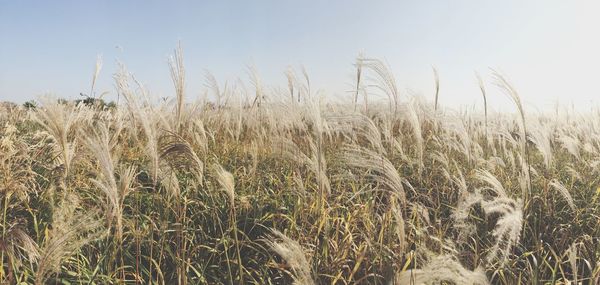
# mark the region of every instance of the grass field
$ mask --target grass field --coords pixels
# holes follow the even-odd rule
[[[6,107],[0,114],[1,282],[12,284],[435,284],[597,284],[600,279],[600,112],[537,114],[525,112],[517,93],[501,74],[493,74],[495,88],[501,88],[515,103],[514,114],[488,113],[487,107],[477,112],[456,112],[438,105],[437,94],[432,102],[400,93],[392,74],[380,60],[358,58],[356,66],[356,89],[347,103],[329,102],[311,89],[309,76],[288,70],[289,87],[282,89],[266,88],[255,74],[251,76],[252,85],[222,88],[208,75],[211,101],[186,97],[184,62],[178,49],[170,66],[176,95],[166,102],[153,102],[144,87],[123,68],[114,75],[119,103],[108,108],[94,101],[77,104],[45,98],[37,107]],[[383,100],[374,99],[374,93],[385,95]],[[481,82],[484,101],[487,86]]]

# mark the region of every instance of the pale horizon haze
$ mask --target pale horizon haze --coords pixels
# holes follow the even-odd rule
[[[303,65],[309,73],[312,85],[328,97],[348,97],[354,80],[353,60],[361,50],[369,57],[384,59],[391,66],[402,94],[419,94],[433,101],[434,84],[431,66],[438,68],[441,83],[440,103],[448,106],[469,108],[482,105],[475,72],[482,74],[490,93],[490,106],[496,110],[510,108],[511,102],[492,85],[490,67],[498,70],[508,77],[519,92],[527,108],[539,109],[552,108],[556,103],[585,110],[597,105],[600,97],[597,85],[600,62],[600,2],[588,1],[288,1],[0,1],[0,101],[25,102],[46,94],[69,99],[79,99],[79,93],[89,91],[96,58],[100,54],[104,62],[95,90],[111,92],[105,97],[112,101],[116,96],[112,76],[117,70],[117,62],[121,62],[158,97],[174,96],[167,60],[178,42],[182,44],[187,75],[187,96],[193,98],[200,95],[205,87],[204,71],[211,71],[220,83],[240,79],[248,83],[247,66],[255,65],[266,85],[286,87],[284,72],[289,65],[298,68]]]

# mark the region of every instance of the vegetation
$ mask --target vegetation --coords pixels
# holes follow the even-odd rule
[[[106,109],[94,103],[46,100],[0,111],[0,144],[1,256],[0,283],[15,284],[379,284],[546,284],[577,282],[592,284],[600,283],[600,112],[586,114],[558,113],[551,115],[525,113],[516,90],[498,73],[494,82],[515,101],[518,115],[494,114],[486,109],[478,113],[457,113],[437,105],[439,85],[435,69],[436,94],[434,104],[400,93],[385,63],[361,55],[357,61],[357,83],[347,103],[327,102],[311,91],[308,74],[298,77],[292,69],[287,70],[288,91],[265,88],[255,73],[251,76],[253,91],[240,86],[220,89],[214,77],[206,76],[218,103],[207,102],[206,98],[185,98],[185,73],[181,49],[177,49],[170,66],[176,94],[171,101],[153,102],[144,87],[123,68],[113,76],[122,103]],[[485,99],[484,81],[479,83]]]

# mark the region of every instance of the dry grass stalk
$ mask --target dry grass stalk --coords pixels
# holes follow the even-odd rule
[[[172,80],[174,84],[176,93],[176,128],[177,132],[181,132],[182,115],[184,111],[185,93],[185,71],[183,63],[183,52],[182,47],[180,42],[175,50],[174,55],[170,58],[169,63],[171,75]]]

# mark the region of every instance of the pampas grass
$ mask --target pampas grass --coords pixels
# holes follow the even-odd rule
[[[551,186],[562,196],[564,200],[573,212],[576,212],[577,207],[575,206],[574,201],[567,188],[559,181],[555,179],[554,179],[548,184]]]
[[[437,111],[438,109],[438,100],[440,84],[439,83],[439,76],[438,72],[436,68],[432,66],[433,73],[434,75],[435,89],[434,106],[434,110]]]
[[[183,63],[183,51],[180,42],[175,50],[175,51],[173,56],[169,59],[169,63],[171,75],[172,80],[175,88],[176,96],[176,108],[175,112],[176,122],[176,129],[178,133],[181,127],[183,110],[184,106],[185,92],[185,71]]]
[[[344,159],[347,165],[353,167],[361,169],[366,172],[366,176],[381,184],[386,187],[390,194],[397,196],[402,206],[407,204],[404,185],[405,181],[400,175],[392,163],[388,160],[383,155],[365,148],[358,147],[354,145],[345,146]]]
[[[224,169],[221,165],[214,165],[213,168],[218,182],[222,189],[227,195],[230,205],[234,206],[235,200],[235,189],[234,191],[235,185],[234,178],[232,174]]]
[[[64,175],[69,174],[72,162],[76,152],[77,144],[72,135],[77,132],[78,127],[77,123],[79,123],[85,112],[83,106],[74,106],[52,102],[46,98],[46,103],[33,114],[33,118],[47,133],[52,140],[52,145],[58,159],[59,166],[64,166]]]
[[[484,110],[466,109],[457,111],[408,92],[406,97],[385,62],[359,55],[347,100],[332,100],[304,70],[286,70],[287,87],[270,86],[250,67],[250,77],[220,85],[212,74],[197,99],[186,96],[183,51],[179,44],[169,64],[174,88],[171,99],[160,100],[121,64],[113,77],[119,100],[117,105],[81,104],[46,97],[38,107],[1,106],[0,119],[0,283],[15,284],[321,284],[479,284],[598,283],[600,263],[597,220],[599,213],[600,126],[598,113],[534,113],[526,110],[515,87],[499,74],[493,75],[496,84],[516,106],[518,116],[493,111],[482,78],[477,76],[484,102]],[[357,110],[360,93],[364,96],[365,110]],[[103,75],[95,71],[92,92]]]

